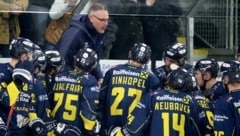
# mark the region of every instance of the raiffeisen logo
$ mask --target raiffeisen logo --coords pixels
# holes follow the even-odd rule
[[[130,71],[131,70],[126,71],[128,70],[114,70],[113,73],[113,75],[126,75],[135,76],[139,77],[141,75],[139,73]]]
[[[76,79],[68,78],[65,76],[61,76],[63,77],[55,77],[55,80],[58,81],[64,81],[74,83],[78,82],[77,81]]]

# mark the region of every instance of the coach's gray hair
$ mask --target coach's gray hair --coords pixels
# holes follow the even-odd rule
[[[88,14],[92,11],[105,10],[109,11],[108,10],[108,9],[106,5],[99,3],[93,3],[93,4],[89,9]]]

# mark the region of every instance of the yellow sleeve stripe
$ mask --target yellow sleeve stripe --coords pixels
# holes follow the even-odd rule
[[[7,92],[9,95],[9,106],[12,106],[16,101],[18,97],[20,92],[14,83],[15,82],[11,82],[7,87]]]
[[[37,119],[38,118],[36,113],[34,112],[29,112],[28,116],[29,114],[29,119],[32,120]]]
[[[117,132],[115,136],[124,136],[122,132],[121,131],[121,130]]]
[[[81,111],[80,114],[80,115],[82,119],[84,124],[84,128],[89,131],[92,131],[93,130],[96,123],[94,119],[94,121],[92,120],[87,119],[82,113]]]

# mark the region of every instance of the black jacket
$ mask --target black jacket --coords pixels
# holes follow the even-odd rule
[[[80,49],[81,49],[86,46],[90,47],[91,48],[96,51],[97,55],[100,56],[102,51],[102,44],[103,34],[97,32],[95,28],[94,28],[87,15],[75,15],[70,22],[69,27],[63,32],[62,36],[56,46],[62,56],[64,57],[66,70],[70,70],[74,68],[74,57]],[[98,64],[97,68],[92,71],[92,74],[98,79],[103,77],[103,76],[100,69],[100,65]]]

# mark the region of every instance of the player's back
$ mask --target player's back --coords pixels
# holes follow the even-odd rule
[[[209,101],[209,99],[205,97],[202,93],[203,92],[199,90],[198,92],[192,93],[192,98],[193,96],[194,101],[196,101],[201,109],[205,114],[205,119],[202,120],[202,123],[206,124],[204,125],[199,126],[200,132],[202,135],[211,134],[213,133],[213,119],[214,115],[213,113],[215,102],[216,101]]]
[[[101,90],[101,98],[103,102],[99,105],[105,107],[101,109],[103,113],[103,121],[105,125],[108,125],[105,127],[110,127],[111,125],[120,126],[118,125],[123,125],[127,122],[127,118],[128,114],[132,112],[137,104],[140,100],[143,95],[151,89],[153,90],[159,87],[159,81],[157,77],[151,73],[145,70],[141,67],[138,67],[132,66],[128,64],[122,64],[124,65],[119,65],[111,69],[107,72],[105,76],[103,85],[102,86],[103,90]]]
[[[216,103],[216,107],[214,111],[215,114],[214,119],[214,133],[218,135],[226,135],[239,136],[240,134],[240,130],[239,126],[240,122],[240,115],[239,111],[240,105],[240,92],[238,91],[234,92],[230,92],[229,94],[224,95],[224,96],[219,98]]]
[[[151,108],[152,106],[152,112],[150,128],[150,136],[162,135],[177,136],[185,136],[196,135],[200,135],[199,132],[197,125],[196,127],[196,122],[199,121],[198,113],[195,112],[199,111],[196,108],[195,102],[193,102],[192,97],[186,94],[179,92],[162,91],[152,97]]]
[[[58,74],[55,78],[52,89],[53,93],[53,102],[52,104],[53,108],[52,112],[54,119],[55,119],[60,122],[73,125],[78,127],[82,127],[82,124],[81,119],[79,114],[81,109],[81,101],[83,98],[82,94],[85,86],[88,86],[88,84],[92,84],[92,82],[97,83],[96,79],[92,76],[88,75],[84,73],[80,73],[72,71],[68,72],[66,72]]]

